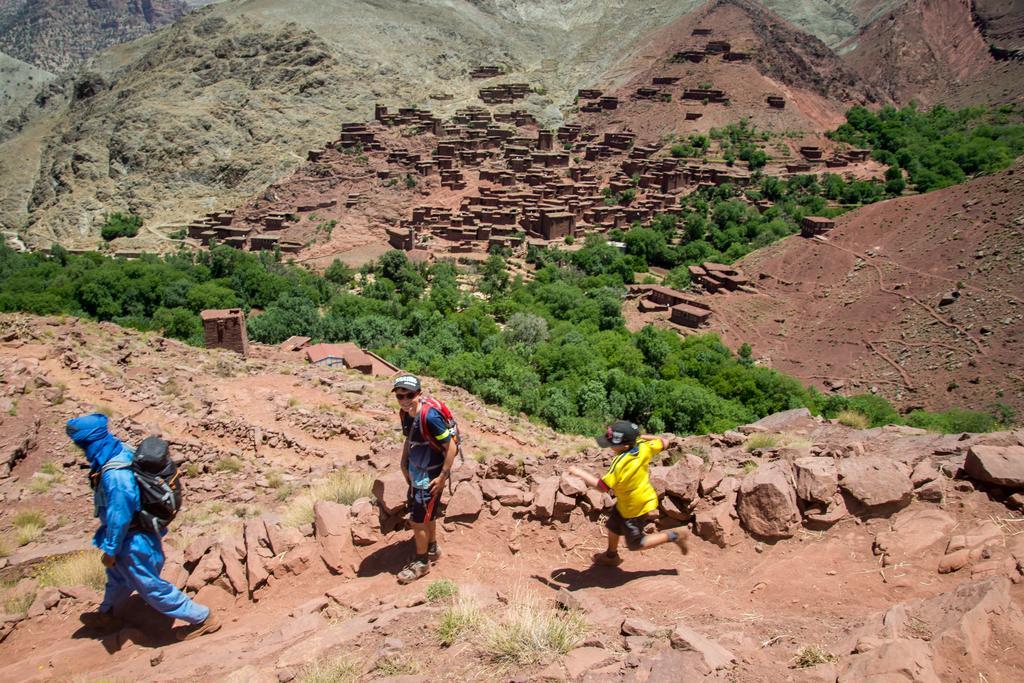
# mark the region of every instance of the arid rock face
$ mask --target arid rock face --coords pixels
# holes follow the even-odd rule
[[[81,64],[94,54],[110,46],[134,40],[182,17],[190,8],[180,0],[108,0],[104,2],[85,0],[23,0],[11,4],[0,16],[0,49],[25,62],[54,73],[59,73]]]

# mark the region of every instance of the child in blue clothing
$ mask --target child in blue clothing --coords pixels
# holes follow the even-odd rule
[[[107,418],[101,414],[92,414],[70,419],[66,425],[66,433],[85,453],[93,475],[98,477],[94,495],[95,515],[100,521],[100,526],[94,536],[93,543],[103,554],[101,559],[106,571],[107,580],[103,600],[97,612],[82,614],[82,620],[87,626],[107,630],[121,627],[121,622],[113,612],[135,591],[153,608],[166,615],[186,622],[190,626],[177,632],[179,639],[184,640],[219,630],[221,624],[209,608],[196,603],[173,585],[160,577],[164,562],[160,536],[135,524],[136,515],[141,509],[140,491],[130,466],[134,453],[109,432]]]

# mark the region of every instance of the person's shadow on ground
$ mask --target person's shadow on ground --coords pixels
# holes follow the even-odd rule
[[[371,553],[361,561],[357,570],[357,575],[361,577],[367,577],[385,573],[397,574],[404,567],[408,564],[415,554],[415,546],[413,540],[409,539],[381,547]]]
[[[606,589],[619,587],[631,581],[647,577],[657,576],[680,575],[677,569],[663,569],[630,571],[619,568],[594,565],[581,570],[569,567],[556,569],[551,572],[550,577],[534,575],[537,580],[551,588],[556,589],[565,588],[570,591],[593,587]]]
[[[125,604],[119,607],[116,612],[123,623],[120,628],[97,628],[84,624],[70,635],[74,639],[91,639],[100,641],[107,652],[112,654],[120,650],[130,642],[140,647],[151,648],[159,648],[178,642],[177,633],[174,627],[175,620],[158,612],[145,603],[138,595],[132,595]]]

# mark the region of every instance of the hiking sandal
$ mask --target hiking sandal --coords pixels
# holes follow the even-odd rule
[[[431,563],[436,563],[442,554],[440,547],[435,543],[433,543],[428,546],[428,551],[427,555],[428,559]]]
[[[397,579],[400,584],[407,584],[417,580],[428,574],[430,570],[428,563],[420,560],[415,560],[409,564],[397,575]]]

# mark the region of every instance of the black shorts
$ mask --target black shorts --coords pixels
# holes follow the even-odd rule
[[[444,504],[441,499],[442,492],[438,492],[437,496],[431,497],[429,490],[410,487],[407,499],[407,506],[410,521],[419,524],[426,523],[442,517],[444,513]]]
[[[631,518],[623,518],[617,508],[613,507],[608,517],[606,524],[606,528],[614,534],[624,537],[628,549],[633,550],[638,550],[641,546],[642,540],[645,535],[644,529],[648,521],[647,515]]]

